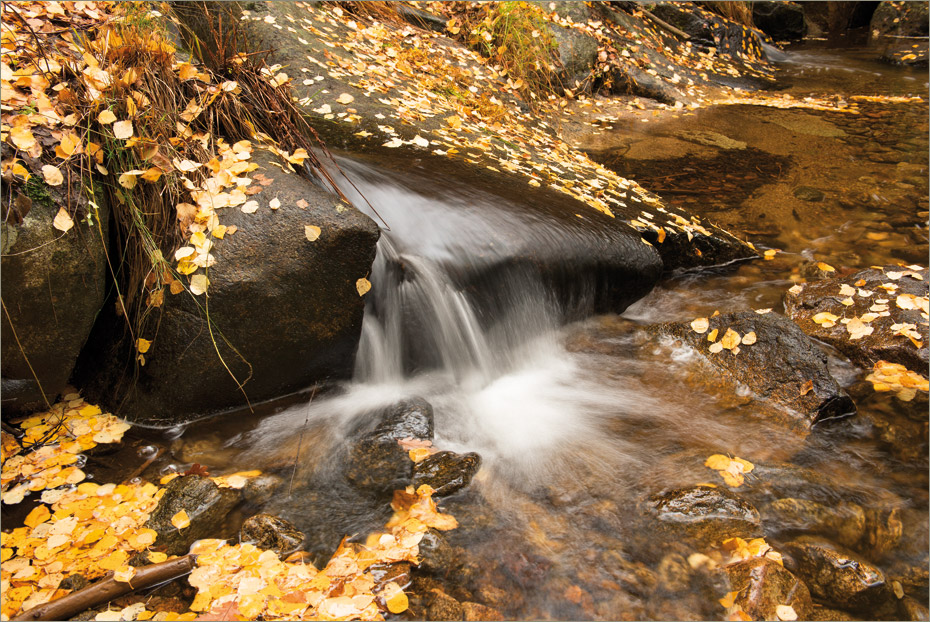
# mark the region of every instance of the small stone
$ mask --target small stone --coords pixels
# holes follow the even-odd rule
[[[249,518],[244,522],[240,530],[240,541],[252,543],[260,549],[272,550],[282,559],[299,548],[304,541],[305,536],[294,524],[287,520],[270,514],[260,513]]]
[[[480,457],[477,453],[459,454],[448,451],[442,451],[428,457],[414,466],[413,486],[418,487],[422,484],[427,484],[435,490],[434,496],[445,496],[453,493],[468,485],[480,466]]]
[[[653,516],[665,527],[674,531],[682,531],[702,541],[718,543],[729,537],[755,537],[761,533],[759,512],[748,502],[726,489],[698,486],[691,488],[679,489],[657,495],[651,498]]]
[[[825,196],[823,192],[815,188],[807,186],[798,186],[793,191],[793,195],[798,199],[810,202],[818,202],[823,200]]]

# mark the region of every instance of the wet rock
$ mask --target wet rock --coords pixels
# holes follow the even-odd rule
[[[803,8],[796,3],[790,2],[761,1],[752,3],[752,15],[754,25],[777,41],[781,41],[802,39],[806,31]]]
[[[860,556],[822,539],[805,536],[784,545],[783,550],[791,559],[786,561],[786,565],[808,585],[812,595],[834,606],[856,610],[877,608],[894,598],[881,570]]]
[[[23,204],[22,213],[11,211],[0,224],[2,236],[3,316],[0,326],[0,357],[2,361],[2,409],[5,417],[26,414],[56,402],[56,398],[65,390],[79,353],[88,338],[105,298],[106,250],[101,240],[108,240],[109,209],[99,197],[96,202],[103,206],[94,216],[94,227],[89,227],[78,220],[90,210],[84,193],[68,195],[65,186],[47,186],[35,173],[21,189],[10,192],[11,185],[4,179],[3,206]],[[74,227],[65,234],[54,228],[52,222],[63,204],[78,208]]]
[[[763,513],[766,525],[776,532],[807,531],[827,536],[844,546],[853,546],[864,536],[866,525],[866,514],[860,506],[842,501],[834,504],[828,505],[805,499],[791,498],[781,498],[768,505]]]
[[[872,559],[880,559],[899,544],[903,533],[903,526],[898,508],[869,507],[866,511],[865,517],[866,521],[866,537],[862,544]]]
[[[930,609],[924,604],[910,597],[905,597],[898,602],[898,610],[902,620],[919,621],[925,621],[930,620]]]
[[[437,577],[443,577],[454,576],[462,567],[465,553],[463,549],[450,545],[446,537],[440,532],[434,529],[430,529],[424,535],[419,545],[421,561],[418,567],[421,571],[429,573]]]
[[[730,537],[755,537],[761,533],[761,521],[759,513],[750,503],[726,489],[697,486],[692,488],[679,489],[653,496],[650,500],[650,513],[665,528],[675,532],[684,533],[706,543],[716,543]]]
[[[750,311],[722,315],[710,318],[708,332],[696,333],[689,322],[665,324],[653,328],[657,333],[673,336],[692,346],[728,381],[746,386],[759,397],[779,405],[778,416],[783,424],[805,434],[815,422],[855,413],[855,405],[829,372],[826,355],[793,323],[784,317],[772,313],[760,315]],[[725,349],[715,353],[711,352],[708,334],[717,329],[716,343],[722,342],[728,330],[736,331],[744,340],[747,335],[754,334],[755,340],[751,345],[741,341],[737,354]]]
[[[493,585],[481,584],[476,591],[476,596],[483,602],[495,609],[502,609],[513,605],[515,601],[515,596],[505,590]]]
[[[808,186],[798,186],[793,191],[793,195],[800,200],[811,202],[818,202],[823,200],[825,196],[824,192],[818,189]]]
[[[466,601],[461,603],[464,615],[464,620],[469,621],[500,621],[505,620],[501,612],[491,607],[477,603]]]
[[[168,554],[181,555],[186,554],[191,544],[198,539],[219,537],[223,530],[225,520],[229,512],[240,500],[240,496],[236,490],[218,487],[212,480],[196,475],[188,475],[175,478],[169,482],[164,495],[151,515],[145,526],[158,532],[155,546],[164,546]],[[189,526],[179,529],[171,523],[171,519],[182,510],[186,513],[190,521]]]
[[[869,26],[871,40],[880,39],[889,35],[911,37],[926,37],[928,33],[928,25],[929,19],[927,2],[904,3],[883,1],[879,3],[872,16]]]
[[[898,296],[907,295],[926,298],[929,274],[926,268],[915,271],[922,279],[904,275],[894,280],[887,275],[910,271],[898,266],[885,266],[882,270],[870,268],[842,278],[835,278],[803,285],[799,293],[786,293],[784,302],[786,313],[806,334],[834,346],[860,366],[871,367],[875,361],[882,360],[903,365],[924,375],[928,366],[928,327],[920,309],[902,309],[896,303]],[[870,310],[874,305],[887,306],[888,316],[877,317],[867,324],[874,332],[852,341],[846,325],[837,320],[835,326],[826,327],[813,321],[813,317],[819,313],[828,312],[841,318],[863,317],[868,313],[883,313]],[[913,324],[922,344],[919,348],[906,336],[893,334],[892,324]],[[843,285],[856,289],[856,295],[839,294]],[[850,297],[854,304],[847,306],[840,302]]]
[[[281,485],[283,481],[280,477],[270,474],[263,474],[256,477],[248,479],[242,490],[243,499],[248,503],[257,506],[262,506],[271,500],[277,490]]]
[[[240,530],[240,541],[251,543],[261,549],[272,550],[282,559],[299,548],[305,539],[304,535],[294,524],[287,520],[270,514],[261,513],[249,517],[243,524]]]
[[[802,620],[809,619],[812,606],[811,596],[807,586],[779,563],[765,558],[754,558],[725,567],[733,591],[737,591],[736,601],[746,613],[756,620],[779,620],[775,609],[780,605],[790,605]]]
[[[414,466],[413,483],[416,488],[425,483],[435,490],[434,496],[447,496],[467,486],[480,467],[480,457],[477,453],[459,454],[448,451],[441,451],[426,458]]]
[[[438,589],[433,588],[425,597],[427,603],[426,612],[426,619],[442,621],[457,620],[464,620],[465,611],[462,605],[459,601]]]
[[[433,440],[433,414],[431,405],[421,398],[412,398],[398,403],[370,416],[361,418],[362,422],[374,421],[374,428],[355,430],[345,455],[345,477],[357,489],[379,495],[391,495],[394,490],[403,488],[411,482],[414,466],[406,451],[397,441],[404,439]]]
[[[251,159],[272,183],[254,197],[261,207],[252,215],[233,208],[224,213],[224,225],[238,227],[236,234],[218,242],[212,251],[217,263],[210,270],[209,331],[202,298],[184,294],[166,297],[159,322],[158,335],[147,354],[144,368],[133,365],[134,348],[127,342],[112,305],[107,305],[80,359],[75,377],[87,398],[131,420],[156,425],[172,425],[248,404],[276,397],[328,380],[351,376],[360,334],[365,298],[358,295],[356,281],[370,272],[380,231],[371,219],[292,171],[267,152],[256,150]],[[310,221],[323,230],[318,240],[308,243],[303,228]],[[273,211],[268,206],[275,198],[282,207]],[[300,200],[310,203],[305,210],[296,205]],[[234,376],[245,383],[240,391]]]
[[[663,590],[670,592],[678,592],[685,591],[691,583],[691,577],[693,570],[688,563],[686,558],[680,554],[671,554],[663,557],[660,561],[656,569],[658,583]]]
[[[837,621],[845,621],[854,622],[863,619],[852,615],[848,612],[842,610],[825,607],[818,604],[813,607],[807,619],[814,621],[830,622]]]

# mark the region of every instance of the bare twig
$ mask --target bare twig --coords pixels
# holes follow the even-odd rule
[[[82,612],[130,592],[159,584],[189,574],[192,570],[196,559],[194,555],[188,555],[157,564],[137,568],[130,583],[116,581],[111,575],[91,585],[60,598],[33,608],[11,619],[32,621],[43,620],[67,620]]]
[[[299,461],[299,457],[301,449],[303,435],[306,427],[309,421],[309,414],[311,405],[317,389],[317,387],[314,387],[307,405],[306,416],[300,432],[294,465],[289,483],[288,496],[290,496]]]

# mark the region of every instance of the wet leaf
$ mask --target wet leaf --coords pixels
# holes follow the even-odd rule
[[[741,340],[740,334],[729,327],[719,342],[722,348],[731,350],[740,344]]]
[[[190,524],[190,519],[185,510],[181,510],[174,515],[170,520],[171,524],[179,530],[188,527]]]
[[[358,292],[359,296],[364,296],[371,288],[371,283],[364,277],[357,280],[356,284],[356,288]]]
[[[697,318],[690,323],[691,327],[694,332],[701,334],[705,333],[709,327],[709,322],[707,318],[701,317],[702,318]]]
[[[816,313],[812,318],[812,321],[815,323],[828,328],[835,326],[836,322],[839,318],[839,317],[831,313],[827,312]]]

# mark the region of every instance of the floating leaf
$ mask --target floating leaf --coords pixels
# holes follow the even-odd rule
[[[53,227],[61,231],[66,232],[74,226],[74,222],[68,213],[64,208],[60,208],[53,221]]]
[[[394,614],[398,614],[406,611],[409,606],[408,598],[401,587],[395,582],[391,581],[385,585],[380,594],[384,600],[389,612]]]
[[[413,144],[424,148],[429,146],[429,141],[421,136],[417,135],[412,141]]]
[[[405,142],[399,138],[395,138],[383,144],[384,147],[395,148],[402,146]]]

